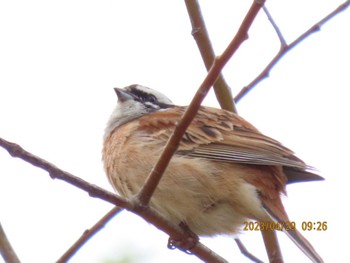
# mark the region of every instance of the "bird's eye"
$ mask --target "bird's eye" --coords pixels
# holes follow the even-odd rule
[[[150,95],[148,99],[149,102],[153,103],[157,103],[157,99],[154,95]]]

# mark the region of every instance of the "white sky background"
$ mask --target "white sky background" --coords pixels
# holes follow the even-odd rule
[[[206,73],[194,40],[190,34],[191,28],[184,1],[103,1],[81,0],[42,1],[2,0],[0,4],[0,137],[17,143],[29,151],[90,182],[111,190],[103,171],[100,155],[104,126],[117,100],[112,88],[138,83],[160,90],[178,104],[187,105]],[[288,198],[283,199],[289,216],[300,227],[302,221],[328,221],[328,230],[323,232],[312,231],[303,233],[324,258],[326,262],[339,262],[348,256],[348,238],[350,231],[346,220],[349,210],[348,186],[350,182],[348,168],[349,128],[349,85],[350,39],[349,35],[350,11],[346,10],[290,52],[256,88],[237,105],[240,114],[266,134],[282,142],[312,166],[316,166],[327,181],[287,186]],[[20,160],[12,158],[0,148],[0,220],[22,262],[54,262],[82,233],[113,207],[109,203],[90,197],[84,192],[64,182],[50,179],[47,173]],[[136,254],[137,262],[195,262],[195,258],[166,248],[167,236],[134,215],[124,212],[109,224],[81,250],[70,262],[101,262],[107,259],[119,258],[126,254]],[[280,43],[262,11],[250,31],[250,37],[224,69],[224,76],[235,94],[255,77],[278,50]],[[291,41],[343,1],[284,1],[270,0],[267,5],[287,40]],[[252,1],[200,1],[204,17],[216,52],[220,54],[234,35]],[[243,257],[229,237],[202,239],[208,246],[232,262],[250,262]],[[309,262],[305,257],[283,233],[279,233],[281,246],[286,262]],[[250,251],[266,262],[263,242],[258,232],[244,232],[241,239]],[[217,106],[214,95],[210,93],[204,104]]]

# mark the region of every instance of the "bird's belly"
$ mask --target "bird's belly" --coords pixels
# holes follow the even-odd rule
[[[159,184],[151,200],[151,205],[167,219],[176,224],[185,223],[194,233],[204,236],[209,236],[221,234],[230,234],[238,232],[245,221],[249,218],[261,218],[260,214],[266,214],[263,210],[255,188],[243,180],[240,174],[235,174],[234,167],[230,164],[230,174],[227,174],[227,167],[223,165],[218,166],[214,163],[199,159],[192,159],[181,156],[174,156]],[[153,157],[150,163],[142,159],[134,158],[128,161],[128,165],[115,165],[116,169],[109,176],[111,182],[118,192],[125,197],[130,197],[135,195],[139,191],[157,159]],[[143,167],[139,170],[135,167]]]

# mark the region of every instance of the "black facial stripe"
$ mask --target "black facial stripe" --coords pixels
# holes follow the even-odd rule
[[[156,101],[156,98],[154,96],[147,93],[137,88],[137,85],[132,85],[130,86],[129,87],[129,92],[137,99],[141,102],[147,101],[151,101],[150,100],[151,95]]]
[[[172,105],[171,105],[159,102],[157,98],[152,94],[150,94],[142,90],[138,89],[138,85],[133,85],[129,86],[129,92],[135,99],[136,100],[144,104],[147,108],[155,110],[164,109],[169,108],[174,106]]]

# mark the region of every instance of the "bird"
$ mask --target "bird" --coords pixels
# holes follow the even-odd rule
[[[286,185],[292,183],[325,180],[315,172],[314,168],[306,164],[289,149],[277,141],[263,134],[250,123],[235,113],[221,109],[201,106],[182,138],[180,143],[150,201],[150,206],[172,223],[185,226],[198,236],[212,236],[238,234],[242,229],[242,225],[249,220],[280,223],[291,222],[281,201],[281,196],[286,195]],[[118,101],[106,125],[103,141],[102,158],[106,175],[113,188],[123,197],[132,198],[139,192],[151,170],[157,161],[174,129],[188,106],[178,106],[159,91],[138,84],[134,84],[123,88],[114,88]],[[321,257],[296,228],[291,231],[280,229],[314,262],[323,262]]]

